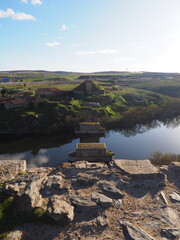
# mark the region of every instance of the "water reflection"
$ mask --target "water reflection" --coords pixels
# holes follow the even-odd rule
[[[76,136],[72,134],[59,133],[61,134],[46,135],[38,134],[40,135],[26,136],[21,137],[19,136],[4,136],[0,138],[0,154],[9,153],[13,154],[16,153],[31,151],[31,155],[35,156],[38,154],[41,149],[48,149],[56,147],[59,147],[65,144],[71,143],[78,136]]]
[[[76,144],[80,142],[103,142],[107,144],[107,148],[115,153],[115,158],[139,159],[148,158],[152,152],[158,151],[172,153],[179,153],[180,145],[180,117],[172,120],[167,120],[163,123],[159,121],[154,121],[145,125],[138,124],[132,128],[128,129],[120,129],[106,132],[105,136],[89,136],[87,135],[79,137],[72,134],[61,134],[29,136],[12,138],[0,138],[0,159],[23,159],[27,160],[28,167],[55,166],[63,162],[68,161],[68,152],[75,150]]]
[[[46,155],[44,154],[46,153],[43,153],[39,152],[38,155],[32,158],[28,161],[28,167],[31,168],[45,166],[47,166],[50,159],[50,157]]]
[[[155,120],[150,123],[144,124],[138,124],[131,128],[123,129],[119,129],[118,132],[119,132],[123,135],[127,137],[129,137],[134,136],[138,134],[142,134],[152,129],[154,129],[161,126],[162,123],[159,121]]]
[[[133,127],[132,128],[118,129],[113,131],[118,132],[119,132],[123,135],[127,137],[129,137],[134,136],[138,134],[142,134],[152,129],[154,129],[162,126],[163,125],[167,127],[168,128],[175,128],[179,126],[180,124],[180,116],[172,119],[167,119],[162,121],[156,120],[153,121],[145,124],[137,124]]]
[[[80,135],[80,142],[83,143],[93,143],[91,142],[98,143],[100,140],[100,136],[98,135],[94,135],[90,136],[86,135],[82,135],[81,137]]]
[[[169,128],[175,128],[179,126],[180,124],[180,116],[178,117],[177,117],[173,119],[167,119],[163,122],[166,127]]]

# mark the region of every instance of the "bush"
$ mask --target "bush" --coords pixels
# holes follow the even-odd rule
[[[107,150],[106,152],[106,156],[112,157],[113,155],[114,157],[114,153],[111,151]]]
[[[157,151],[153,153],[152,154],[150,158],[151,163],[155,165],[168,165],[172,162],[180,162],[180,154],[173,154],[171,153],[165,154],[161,152]]]
[[[34,217],[35,217],[39,218],[43,216],[45,211],[44,210],[43,208],[38,207],[33,210]]]

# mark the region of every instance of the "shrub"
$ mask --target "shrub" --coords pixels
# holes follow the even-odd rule
[[[34,217],[35,217],[39,218],[43,216],[45,211],[44,210],[43,208],[38,207],[33,210]]]
[[[26,171],[22,171],[17,174],[23,176],[26,175]]]
[[[180,162],[180,154],[175,154],[169,153],[165,154],[161,152],[157,151],[153,153],[152,152],[150,159],[151,163],[157,165],[168,165],[172,162]]]
[[[114,153],[111,151],[107,150],[106,152],[106,156],[110,156],[108,157],[114,156]]]

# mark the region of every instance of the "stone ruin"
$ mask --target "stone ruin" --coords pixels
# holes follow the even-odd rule
[[[104,143],[78,143],[76,146],[76,151],[69,153],[69,161],[71,162],[80,161],[99,162],[107,162],[105,163],[112,161],[114,157],[114,153],[110,151],[107,151],[106,144]]]

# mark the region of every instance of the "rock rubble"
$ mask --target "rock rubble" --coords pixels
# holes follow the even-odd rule
[[[85,162],[65,163],[56,168],[27,169],[26,174],[15,175],[14,178],[4,182],[1,188],[1,194],[5,194],[13,198],[13,212],[23,214],[30,213],[36,210],[41,210],[41,218],[46,217],[55,222],[55,225],[46,225],[46,228],[43,222],[37,226],[32,221],[30,225],[26,223],[16,223],[14,233],[12,232],[8,235],[7,239],[30,240],[37,240],[41,239],[46,240],[57,240],[96,239],[100,240],[109,239],[133,239],[138,240],[145,239],[149,240],[172,239],[180,240],[180,194],[176,177],[179,172],[179,165],[175,163],[168,167],[166,171],[161,172],[159,168],[154,166],[147,160],[139,162],[127,162],[118,160],[108,165],[105,163],[95,163]],[[138,171],[133,170],[133,164],[138,165]],[[16,235],[17,238],[11,237]],[[130,163],[130,168],[127,167]],[[126,165],[126,172],[124,167]]]

